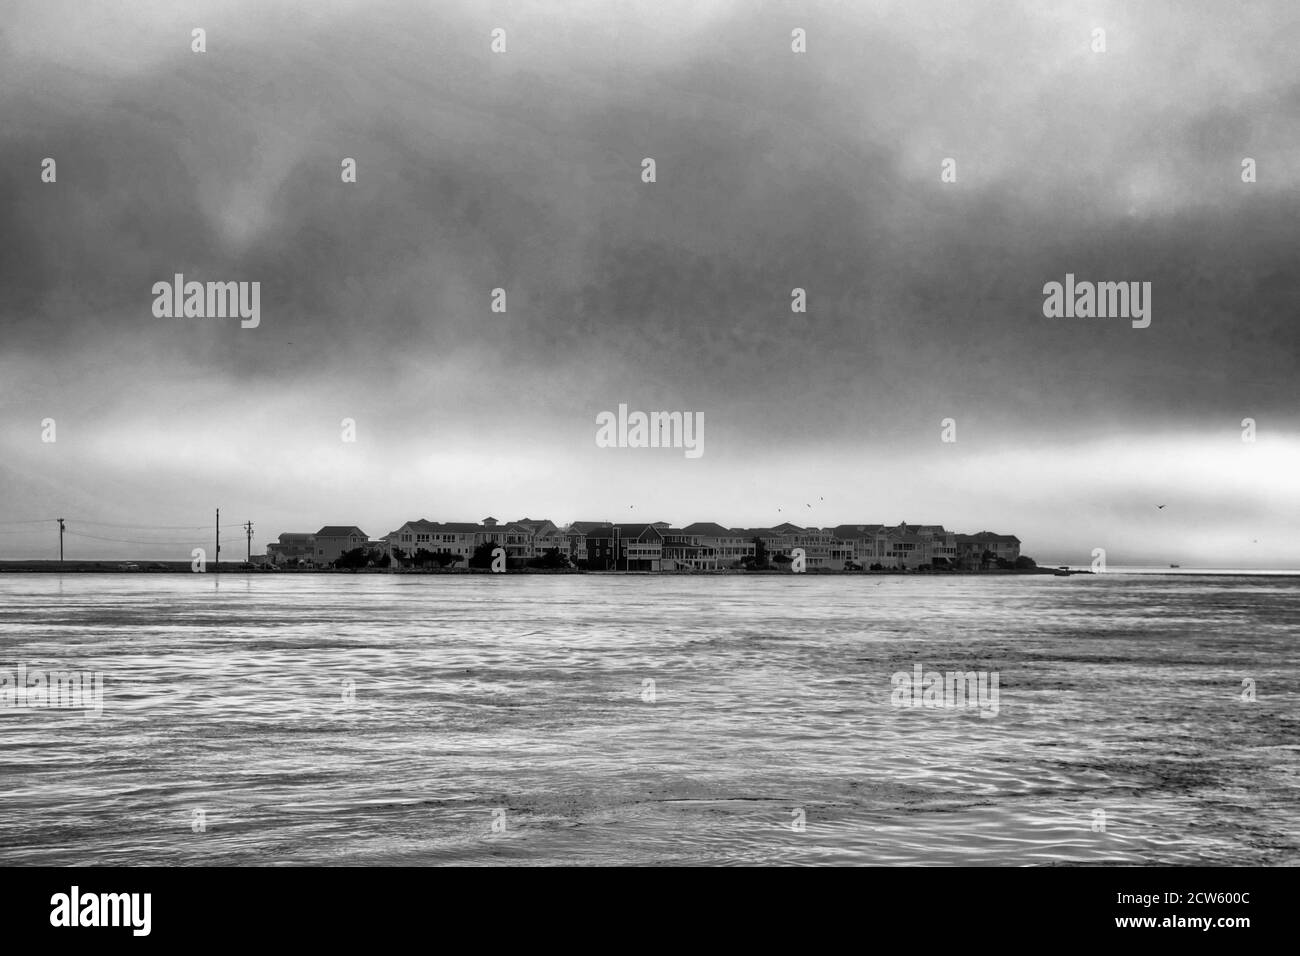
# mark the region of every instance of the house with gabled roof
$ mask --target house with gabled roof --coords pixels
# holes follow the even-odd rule
[[[267,557],[270,562],[279,565],[312,562],[315,557],[315,535],[311,533],[281,533],[278,537],[278,542],[267,545]]]
[[[589,532],[610,525],[610,521],[573,521],[562,530],[562,534],[567,544],[569,557],[576,565],[578,561],[588,561],[587,536]]]
[[[873,564],[882,564],[887,551],[888,530],[881,524],[847,524],[831,528],[829,532],[852,549],[852,560],[866,569]]]
[[[356,526],[323,526],[314,536],[314,549],[313,562],[318,565],[330,564],[347,552],[367,545],[369,539],[366,533]]]
[[[925,540],[918,535],[909,531],[905,532],[894,529],[889,532],[887,537],[884,567],[911,569],[926,563]]]
[[[943,565],[955,566],[957,559],[956,534],[948,531],[941,525],[923,525],[917,527],[915,532],[925,543],[925,560],[933,566]]]
[[[711,549],[706,549],[702,544],[699,536],[687,533],[683,528],[661,527],[654,525],[661,533],[663,540],[661,552],[661,570],[668,571],[705,570],[714,567],[714,559]]]
[[[766,551],[769,561],[778,554],[789,556],[794,546],[794,537],[796,533],[802,533],[802,529],[787,522],[775,528],[755,528],[745,529],[744,533],[747,539],[752,543],[757,539],[763,546]]]
[[[568,545],[564,535],[554,523],[547,519],[536,519],[524,518],[516,520],[512,524],[527,531],[531,539],[531,556],[540,557],[553,549],[568,557]]]
[[[1014,535],[1006,535],[984,531],[978,533],[978,536],[989,542],[989,550],[993,551],[996,557],[1013,563],[1020,557],[1020,539]]]
[[[587,559],[586,535],[587,529],[603,526],[609,522],[595,522],[579,521],[570,523],[554,533],[553,540],[557,541],[561,553],[565,555],[576,565],[579,560]]]
[[[418,519],[406,522],[399,528],[385,537],[389,550],[398,549],[409,559],[422,549],[432,553],[446,553],[455,555],[457,560],[449,566],[466,567],[478,543],[478,537],[484,526],[470,522],[434,522],[427,519]]]
[[[810,569],[826,568],[838,570],[842,570],[847,562],[853,558],[853,547],[835,535],[831,529],[805,528],[791,534],[793,548],[804,550],[806,567]]]
[[[663,532],[654,524],[613,524],[591,529],[586,534],[588,566],[594,570],[658,571],[662,569]]]
[[[389,549],[398,548],[409,558],[422,549],[434,553],[447,553],[457,557],[450,567],[466,567],[477,548],[486,543],[492,543],[505,548],[508,562],[517,564],[536,555],[535,538],[538,530],[554,529],[554,524],[548,521],[522,524],[514,522],[501,523],[489,516],[481,522],[435,522],[424,519],[409,521],[384,538]]]
[[[756,547],[751,537],[747,537],[743,529],[728,529],[712,522],[697,522],[682,528],[682,533],[690,537],[703,551],[702,557],[707,566],[715,568],[731,568],[735,563],[754,558]]]
[[[530,529],[513,522],[500,524],[493,518],[488,518],[483,521],[476,538],[476,546],[486,543],[490,543],[500,546],[506,551],[507,563],[520,563],[534,556],[533,541],[533,534]]]
[[[987,531],[982,531],[972,535],[955,535],[959,566],[973,570],[986,568],[999,558],[1013,564],[1020,555],[1020,541],[1015,535],[1003,535]],[[986,558],[986,553],[992,556]]]

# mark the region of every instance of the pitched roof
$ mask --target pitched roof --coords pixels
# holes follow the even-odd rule
[[[584,533],[603,527],[610,527],[609,522],[599,521],[573,521],[570,526],[570,530],[573,531]]]
[[[467,534],[473,534],[487,530],[502,531],[508,526],[499,526],[489,529],[482,525],[471,522],[433,522],[426,519],[420,519],[405,522],[402,527],[418,533]],[[399,533],[395,531],[391,534]]]
[[[424,532],[432,530],[437,525],[425,519],[417,519],[409,521],[403,523],[402,528],[409,528],[413,531]]]
[[[653,524],[638,523],[636,524],[628,524],[618,525],[621,539],[635,538],[638,539],[648,536],[661,538],[662,536],[660,528]]]
[[[651,538],[652,539],[662,539],[662,531],[654,525],[642,523],[624,524],[615,525],[605,524],[587,531],[587,538],[604,539],[611,539],[614,526],[618,528],[620,540]]]
[[[696,522],[681,529],[683,533],[690,535],[698,535],[712,537],[731,537],[738,534],[712,522]]]
[[[853,539],[865,536],[873,536],[885,527],[879,524],[860,524],[858,525],[839,525],[829,530],[836,536],[845,539]]]
[[[535,532],[543,528],[548,525],[554,527],[554,523],[546,519],[535,519],[523,518],[512,522],[510,524]]]
[[[738,529],[734,532],[751,539],[755,537],[782,537],[804,533],[806,530],[788,523],[772,528],[760,528]]]
[[[317,537],[345,537],[356,534],[366,538],[365,532],[355,526],[324,526],[316,534]]]

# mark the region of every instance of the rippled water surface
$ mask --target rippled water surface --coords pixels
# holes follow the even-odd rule
[[[1141,863],[1294,864],[1300,860],[1300,579],[1151,576],[1014,577],[217,575],[0,575],[0,666],[103,672],[104,714],[0,705],[0,864],[854,863],[959,864]],[[935,670],[987,671],[1000,681],[997,715],[983,718],[978,708],[893,707],[891,674]],[[1242,700],[1244,680],[1254,680],[1255,702]]]

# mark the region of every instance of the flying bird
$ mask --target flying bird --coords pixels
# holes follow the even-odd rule
[[[1162,504],[1163,505],[1158,505],[1157,508],[1159,510],[1163,509],[1166,506]]]

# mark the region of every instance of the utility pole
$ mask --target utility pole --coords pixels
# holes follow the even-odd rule
[[[58,518],[57,520],[60,526],[59,531],[60,536],[59,541],[60,564],[62,565],[64,560],[64,549],[63,545],[64,527],[65,518]]]
[[[251,564],[251,539],[253,531],[253,526],[251,520],[245,523],[245,528],[247,536],[247,561]]]
[[[214,571],[219,572],[220,548],[220,509],[216,508],[216,527],[215,548]]]

